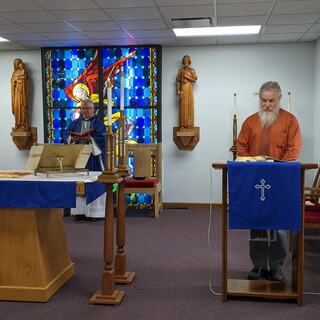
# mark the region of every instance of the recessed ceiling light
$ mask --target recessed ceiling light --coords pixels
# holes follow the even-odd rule
[[[0,37],[0,42],[6,42],[10,40]]]
[[[201,36],[211,36],[232,35],[258,34],[262,26],[258,25],[252,25],[250,26],[234,26],[214,27],[192,28],[174,28],[173,30],[178,37]]]

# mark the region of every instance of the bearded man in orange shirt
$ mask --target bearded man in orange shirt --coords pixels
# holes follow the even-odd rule
[[[246,119],[243,124],[237,142],[237,152],[239,156],[265,156],[282,161],[295,161],[299,156],[301,150],[302,142],[301,134],[298,122],[295,116],[280,107],[281,93],[281,89],[278,83],[270,80],[262,85],[259,92],[260,102],[260,110]],[[278,230],[251,230],[250,235],[250,257],[253,263],[254,267],[248,275],[248,280],[253,280],[268,279],[274,281],[284,281],[284,276],[282,270],[282,266],[287,254],[287,235],[286,231]]]

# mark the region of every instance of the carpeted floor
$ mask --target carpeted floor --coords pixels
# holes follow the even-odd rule
[[[161,320],[165,319],[174,320],[254,319],[259,320],[266,319],[315,320],[320,318],[320,295],[304,295],[304,307],[299,307],[293,303],[245,300],[231,300],[226,303],[221,303],[221,297],[212,293],[209,287],[210,279],[214,291],[220,292],[221,249],[220,234],[220,211],[215,211],[212,219],[210,249],[207,238],[209,218],[209,211],[205,209],[170,210],[166,209],[158,219],[136,215],[127,218],[127,241],[126,248],[128,264],[127,269],[138,274],[132,286],[116,286],[125,292],[126,296],[120,306],[97,306],[88,304],[89,297],[100,287],[101,273],[103,269],[102,253],[103,221],[91,222],[74,222],[71,217],[64,218],[71,256],[76,268],[76,275],[46,303],[0,302],[0,320],[18,319],[69,320],[78,319]],[[229,235],[229,277],[245,278],[252,265],[248,256],[248,237],[247,232],[231,231]],[[320,291],[320,233],[316,231],[306,236],[305,247],[305,291],[313,292]],[[285,268],[287,275],[291,270],[288,258]]]

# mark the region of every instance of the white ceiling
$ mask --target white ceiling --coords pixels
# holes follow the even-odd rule
[[[0,50],[35,48],[50,46],[68,46],[131,45],[157,44],[168,46],[238,43],[291,42],[314,41],[320,37],[320,0],[170,0],[0,0],[0,36],[9,39],[10,42],[0,43]],[[211,18],[218,26],[259,24],[263,26],[259,35],[187,38],[177,38],[172,31],[173,24],[171,19],[184,18],[198,18],[200,17]]]

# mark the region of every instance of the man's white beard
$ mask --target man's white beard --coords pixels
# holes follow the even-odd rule
[[[276,120],[277,119],[279,114],[280,106],[278,105],[274,110],[270,111],[262,110],[262,108],[259,112],[259,116],[262,128],[263,127],[268,127],[272,125]]]

